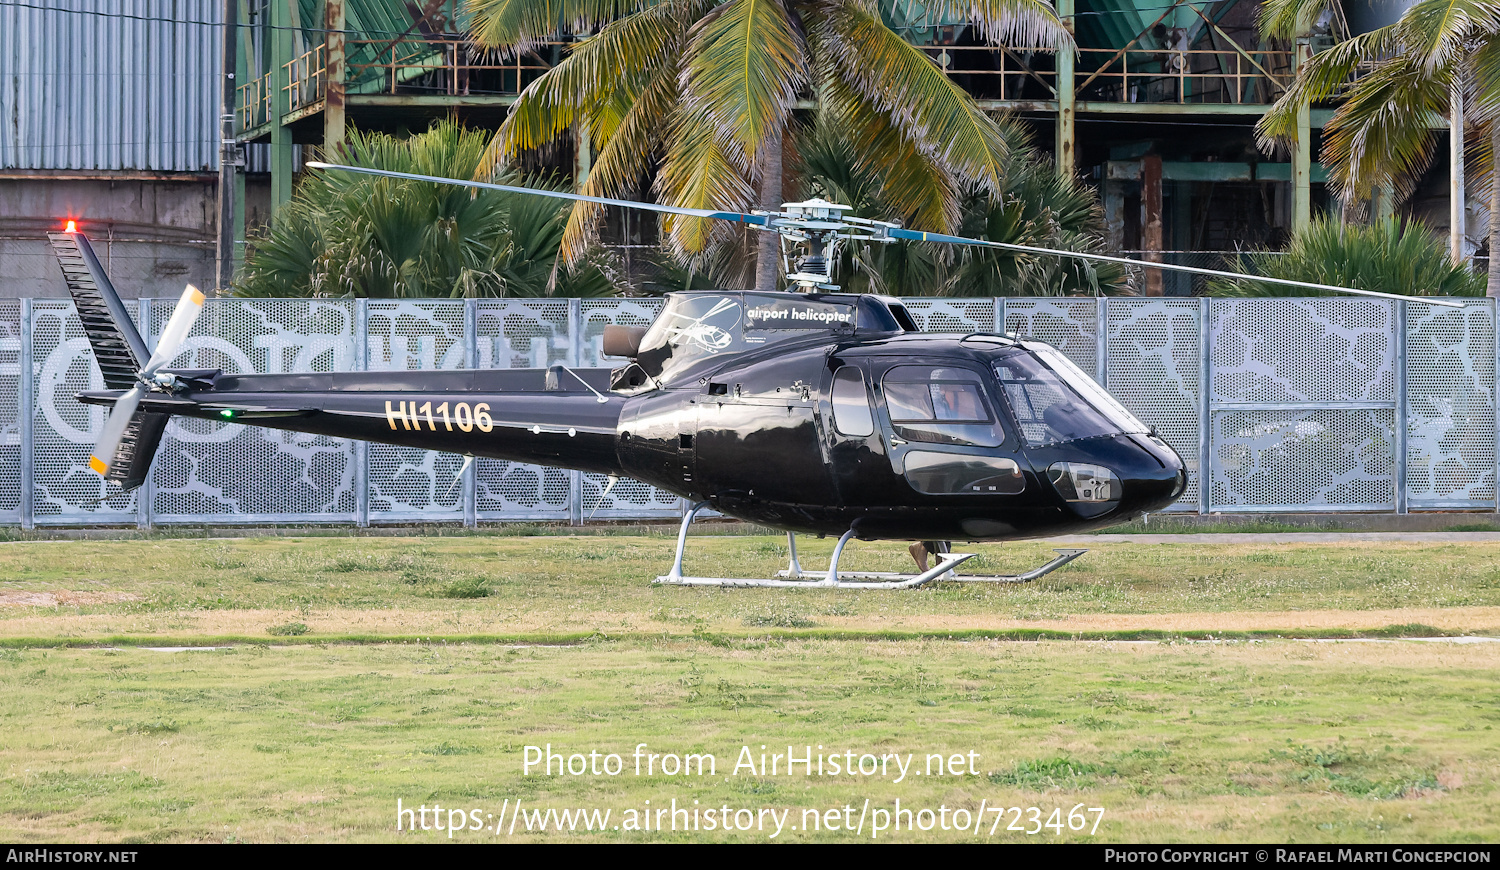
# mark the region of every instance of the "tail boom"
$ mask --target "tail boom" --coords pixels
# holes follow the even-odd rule
[[[501,390],[496,387],[543,382],[545,369],[453,372],[374,372],[280,375],[240,375],[193,379],[197,383],[213,380],[213,386],[176,393],[149,393],[140,401],[142,411],[354,439],[609,474],[621,474],[617,450],[617,432],[624,399],[606,394],[604,403],[592,392],[556,390]],[[98,404],[113,402],[120,393],[102,391],[80,394],[80,401]],[[595,381],[601,376],[593,370],[580,372]]]

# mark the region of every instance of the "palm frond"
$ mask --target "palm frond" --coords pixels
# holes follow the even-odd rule
[[[722,142],[735,142],[743,171],[751,172],[758,162],[762,145],[783,128],[798,91],[807,83],[807,47],[782,0],[729,0],[701,19],[693,28],[682,78],[682,91],[686,107],[713,126],[698,135],[713,135]]]
[[[1377,64],[1348,94],[1324,128],[1322,162],[1329,167],[1331,181],[1342,196],[1349,199],[1366,198],[1373,187],[1393,182],[1406,193],[1431,158],[1435,137],[1429,118],[1447,109],[1451,85],[1448,69],[1440,69],[1434,75],[1404,55]]]
[[[1326,100],[1350,82],[1358,69],[1372,60],[1399,53],[1393,25],[1353,37],[1315,55],[1299,69],[1296,78],[1285,94],[1279,98],[1256,125],[1257,145],[1268,152],[1277,144],[1285,144],[1296,138],[1296,115],[1301,107]]]
[[[623,199],[633,197],[637,191],[636,187],[648,174],[660,149],[661,119],[670,115],[677,100],[677,77],[674,69],[664,68],[635,101],[601,149],[580,192],[589,196]],[[562,240],[562,252],[565,260],[571,264],[590,247],[594,228],[603,212],[603,206],[579,201],[572,208]]]
[[[550,37],[566,33],[584,33],[620,18],[658,4],[652,0],[465,0],[464,6],[470,17],[469,31],[472,38],[485,47],[510,52],[529,51]]]
[[[1492,0],[1420,0],[1407,8],[1393,27],[1406,59],[1431,74],[1440,68],[1451,67],[1460,62],[1474,37],[1500,31],[1500,4]]]
[[[955,174],[978,182],[994,192],[1003,186],[1003,171],[1014,143],[998,123],[982,111],[975,102],[921,50],[902,39],[878,18],[853,0],[828,0],[814,30],[824,75],[839,77],[880,111],[912,141],[921,142],[936,161]]]
[[[1052,4],[1042,0],[939,0],[926,4],[929,14],[964,19],[974,24],[982,36],[992,44],[1026,48],[1037,47],[1049,47],[1059,50],[1072,50],[1075,44],[1072,35],[1059,19]]]
[[[947,168],[922,149],[871,102],[838,77],[829,77],[823,91],[826,121],[841,143],[846,143],[855,165],[875,186],[883,213],[864,215],[880,219],[900,219],[909,226],[930,231],[951,232],[958,224],[960,199],[958,182]]]
[[[860,160],[859,152],[849,140],[847,127],[842,125],[826,97],[811,128],[798,140],[796,179],[801,183],[799,197],[805,199],[819,196],[833,202],[851,206],[852,216],[882,219],[891,216],[880,199],[881,178],[878,173]]]
[[[1292,39],[1309,33],[1316,22],[1324,13],[1337,5],[1337,0],[1264,0],[1256,18],[1261,34],[1268,38]]]
[[[477,174],[487,176],[522,153],[552,142],[584,118],[603,128],[590,133],[608,135],[608,110],[621,102],[629,103],[662,68],[672,62],[687,26],[682,19],[686,4],[660,4],[605,26],[599,33],[579,42],[565,60],[530,84],[517,99],[491,143]]]
[[[1285,252],[1252,252],[1239,256],[1236,270],[1254,275],[1352,287],[1394,294],[1420,296],[1484,296],[1485,275],[1470,273],[1466,266],[1452,264],[1445,244],[1419,222],[1404,224],[1392,217],[1367,226],[1341,224],[1338,220],[1315,220],[1308,229],[1295,235]],[[1216,296],[1294,296],[1319,295],[1320,291],[1247,280],[1222,279],[1210,283],[1210,292]]]
[[[709,208],[742,211],[749,209],[754,201],[754,191],[730,152],[737,148],[737,142],[711,135],[714,125],[699,112],[679,110],[670,122],[666,138],[669,144],[656,179],[659,201],[686,208]],[[727,221],[669,215],[663,221],[672,253],[684,262],[696,262],[716,244],[726,241],[734,235],[732,226]]]
[[[351,295],[373,297],[424,297],[598,292],[605,261],[592,252],[559,281],[552,280],[567,210],[551,199],[492,191],[471,191],[444,184],[311,170],[279,213],[275,229],[254,244],[235,292],[245,295]],[[343,154],[350,164],[446,177],[471,175],[485,151],[488,136],[444,119],[427,131],[407,139],[350,130]],[[547,186],[547,180],[529,180],[529,184]]]
[[[1479,41],[1469,55],[1464,80],[1468,93],[1468,103],[1476,110],[1472,114],[1474,118],[1486,120],[1500,116],[1500,33],[1494,37]]]

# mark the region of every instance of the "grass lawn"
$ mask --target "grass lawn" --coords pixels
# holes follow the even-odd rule
[[[178,653],[143,650],[3,651],[0,686],[9,701],[0,717],[0,837],[9,840],[441,840],[445,832],[396,833],[396,804],[479,810],[486,830],[455,833],[467,842],[530,839],[768,839],[771,832],[614,831],[629,809],[670,806],[792,809],[781,839],[868,840],[871,832],[801,831],[804,808],[916,808],[1038,807],[1044,822],[1054,808],[1104,808],[1095,838],[1112,841],[1495,841],[1500,835],[1500,746],[1494,680],[1500,657],[1493,645],[1252,643],[1206,644],[783,641],[719,646],[691,641],[594,643],[565,648],[420,645],[260,647]],[[732,770],[742,746],[782,753],[788,744],[833,753],[913,753],[919,770],[929,753],[965,755],[957,776],[808,776]],[[534,808],[612,810],[605,832],[493,832],[489,819],[517,801]],[[617,753],[625,761],[620,776],[524,776],[525,745],[548,746],[560,754]],[[630,757],[641,741],[653,752],[714,754],[716,775],[634,776]],[[1027,840],[987,813],[981,832],[886,830],[884,840]],[[1078,839],[1086,833],[1045,829],[1028,839]]]
[[[500,638],[556,642],[585,636],[799,633],[843,637],[1049,632],[1100,638],[1138,637],[1141,631],[1173,633],[1383,631],[1415,623],[1414,633],[1500,633],[1500,543],[1412,544],[1106,544],[1038,582],[1023,585],[953,584],[906,592],[658,587],[649,581],[669,567],[674,540],[664,537],[471,537],[441,538],[348,538],[30,542],[0,544],[0,644],[227,638],[265,638],[305,628],[304,640],[392,637]],[[785,563],[785,540],[765,535],[691,538],[685,569],[708,576],[768,576]],[[1038,565],[1052,555],[1044,544],[980,545],[971,571],[1012,573]],[[850,568],[898,570],[910,562],[900,544],[854,544],[843,561]],[[799,549],[805,567],[825,566],[833,541],[807,540]]]
[[[466,810],[460,840],[768,840],[782,811],[781,840],[867,840],[885,811],[884,841],[1021,840],[1389,842],[1500,840],[1499,643],[1182,642],[1202,636],[1500,634],[1500,544],[1106,545],[1029,586],[946,586],[906,592],[653,588],[671,556],[671,538],[649,536],[364,538],[22,542],[0,544],[0,840],[19,841],[442,840],[448,831],[396,832],[396,805]],[[734,770],[743,745],[758,759],[764,751],[906,757],[922,772],[930,754],[965,760],[945,775],[836,775]],[[766,574],[785,559],[783,538],[740,536],[691,540],[689,572]],[[563,753],[619,754],[621,775],[525,776],[526,745]],[[754,829],[685,831],[628,829],[675,799],[679,808],[727,808]],[[714,755],[714,775],[633,775],[636,744],[654,753]],[[904,808],[981,817],[978,831],[889,829],[896,799]],[[532,809],[611,811],[602,831],[526,831]],[[1045,545],[982,546],[981,570],[1020,571],[1046,559]],[[852,568],[900,568],[900,546],[854,544],[845,559]],[[1071,810],[1101,807],[1098,829],[1068,830]],[[231,649],[161,653],[146,646],[227,642]],[[832,541],[806,541],[803,565],[825,563]],[[988,640],[984,637],[1098,637],[1102,642]]]

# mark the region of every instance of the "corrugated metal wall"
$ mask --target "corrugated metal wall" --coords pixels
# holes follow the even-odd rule
[[[218,0],[44,0],[31,6],[0,4],[0,169],[213,171],[217,169],[216,124],[221,50],[220,40],[221,4]]]

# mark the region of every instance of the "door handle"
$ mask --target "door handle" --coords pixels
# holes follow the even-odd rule
[[[908,444],[908,442],[893,435],[888,437],[891,447],[904,446]]]

